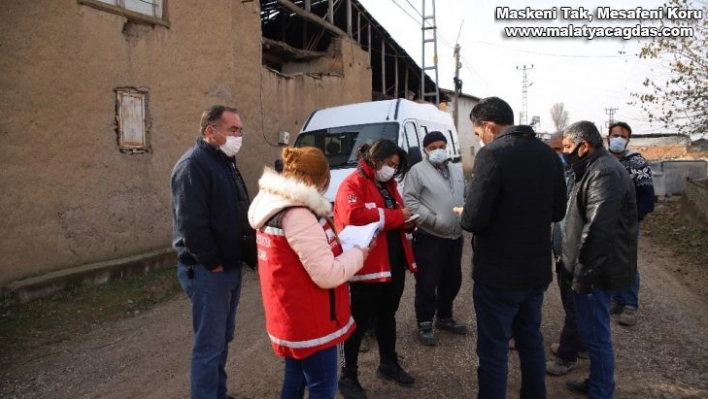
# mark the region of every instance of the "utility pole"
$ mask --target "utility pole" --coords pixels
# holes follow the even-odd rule
[[[437,34],[436,18],[435,13],[435,0],[422,0],[422,23],[421,27],[422,31],[422,67],[421,76],[420,99],[425,101],[426,97],[432,97],[435,105],[438,106],[440,102],[439,97],[438,70]],[[434,71],[435,89],[433,92],[426,92],[425,87],[425,77],[428,70]],[[429,60],[426,59],[426,44],[433,43],[433,64],[429,65]],[[426,2],[432,1],[432,14],[426,15]],[[426,23],[428,20],[432,21],[432,26],[427,26]],[[427,32],[432,31],[432,36]]]
[[[461,68],[460,59],[460,53],[461,47],[459,44],[459,39],[464,21],[464,18],[461,24],[454,49],[455,65],[454,90],[454,100],[453,116],[455,128],[459,131],[458,121],[459,117],[459,98],[461,94],[462,88],[462,82],[459,77],[459,72]]]
[[[605,127],[608,127],[614,123],[614,115],[618,109],[619,108],[613,107],[615,108],[611,107],[609,108],[605,108],[605,111],[608,116],[609,114],[609,121],[605,123],[608,125]]]
[[[459,63],[460,50],[461,48],[459,44],[455,44],[454,50],[455,62],[454,92],[454,105],[453,112],[454,124],[457,131],[459,128],[458,124],[459,112],[459,99],[461,92],[462,86],[462,82],[459,78],[460,62]]]
[[[526,126],[528,118],[528,86],[529,88],[527,72],[535,67],[532,63],[529,68],[525,64],[521,67],[517,66],[516,69],[522,71],[522,110],[520,119],[519,123]]]

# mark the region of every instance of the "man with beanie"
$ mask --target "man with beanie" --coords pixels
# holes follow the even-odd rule
[[[413,235],[413,248],[418,270],[416,275],[415,304],[419,341],[426,346],[433,346],[437,343],[433,330],[433,317],[436,316],[435,328],[463,336],[467,331],[467,327],[453,320],[453,302],[459,291],[461,284],[461,260],[463,244],[462,233],[458,216],[452,209],[464,205],[464,181],[461,169],[450,163],[447,150],[447,139],[444,134],[438,131],[432,131],[425,136],[423,143],[425,159],[413,166],[406,177],[403,194],[405,205],[414,214],[419,214],[418,228]]]
[[[477,343],[479,392],[477,397],[487,399],[506,399],[508,367],[508,344],[513,332],[520,361],[522,378],[520,398],[546,398],[545,376],[546,372],[545,355],[541,330],[541,310],[545,292],[552,279],[551,224],[563,219],[566,208],[566,192],[563,166],[557,155],[551,148],[538,139],[530,126],[513,126],[514,115],[510,106],[500,98],[492,97],[481,100],[472,110],[470,116],[475,133],[485,145],[477,154],[461,220],[462,228],[473,233],[473,299],[476,315],[478,339]]]

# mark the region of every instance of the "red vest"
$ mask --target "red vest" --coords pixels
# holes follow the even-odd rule
[[[257,231],[258,268],[266,319],[266,327],[275,353],[280,356],[304,359],[315,353],[344,341],[355,330],[355,324],[350,312],[349,284],[345,283],[333,289],[322,289],[314,283],[302,264],[298,256],[289,245],[285,237],[281,221],[287,209],[274,217]],[[331,226],[323,217],[320,222],[335,257],[343,252]]]

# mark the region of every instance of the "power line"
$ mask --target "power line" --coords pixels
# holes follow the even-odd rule
[[[512,48],[488,42],[475,40],[474,42],[482,44],[496,47],[501,48],[507,50],[531,54],[543,56],[561,57],[572,58],[621,58],[634,57],[634,55],[627,54],[611,55],[582,55],[560,54],[537,52],[526,50]]]

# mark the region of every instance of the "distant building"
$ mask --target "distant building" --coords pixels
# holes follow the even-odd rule
[[[445,89],[441,89],[441,108],[452,115],[453,119],[457,118],[457,129],[459,136],[461,148],[462,160],[463,169],[466,177],[473,167],[475,155],[480,148],[480,143],[479,139],[474,133],[472,124],[469,116],[472,109],[481,99],[472,95],[462,93],[459,98],[459,117],[454,115],[455,104],[454,103],[454,91]]]

